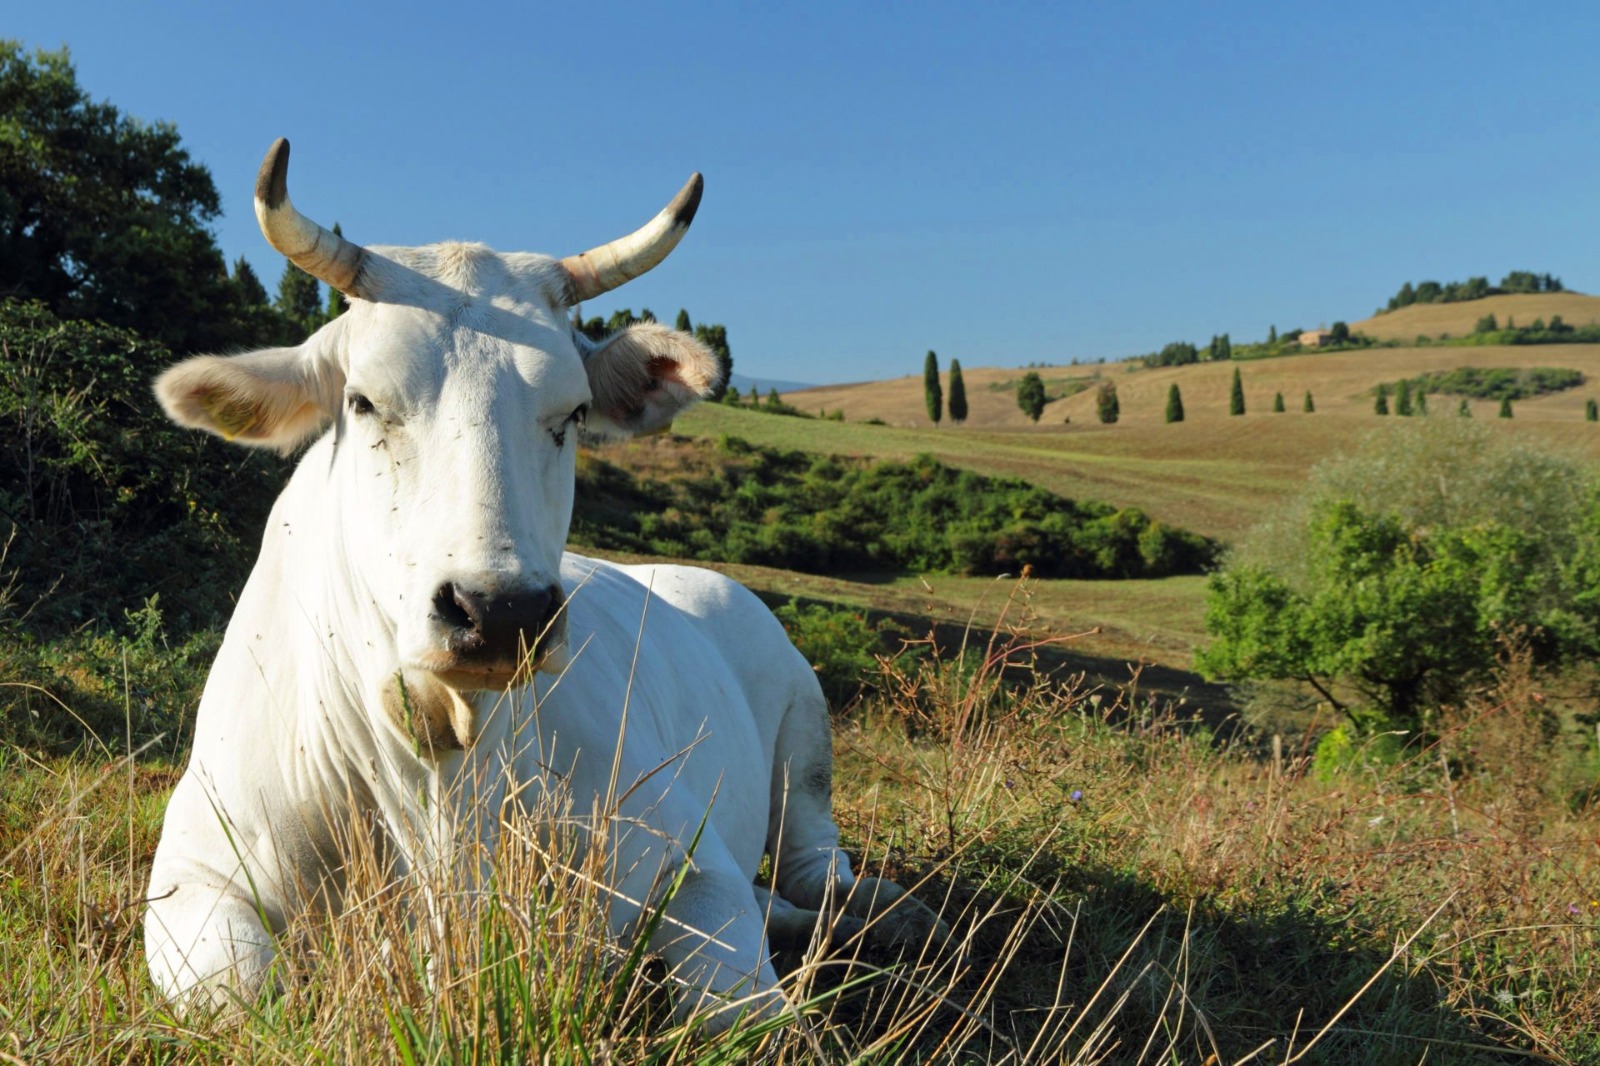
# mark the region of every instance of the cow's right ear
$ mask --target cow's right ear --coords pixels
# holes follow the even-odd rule
[[[343,385],[343,374],[326,360],[315,358],[307,347],[266,349],[234,356],[198,356],[174,365],[158,377],[153,388],[167,415],[181,426],[206,430],[233,442],[289,452],[333,420]]]

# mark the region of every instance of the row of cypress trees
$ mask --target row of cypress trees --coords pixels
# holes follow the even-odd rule
[[[947,406],[952,423],[958,425],[964,423],[968,413],[966,394],[959,360],[952,359],[950,367],[948,406],[946,402],[940,380],[937,355],[932,349],[926,353],[924,368],[924,386],[926,409],[931,420],[937,427]]]

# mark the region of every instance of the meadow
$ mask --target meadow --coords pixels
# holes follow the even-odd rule
[[[342,916],[297,927],[285,994],[230,1018],[177,1018],[155,998],[145,974],[137,924],[151,854],[205,666],[205,646],[166,640],[155,606],[134,638],[106,638],[77,670],[123,718],[94,717],[76,751],[10,744],[0,750],[0,1055],[21,1062],[565,1062],[1600,1063],[1600,841],[1594,748],[1573,739],[1571,710],[1592,703],[1587,675],[1546,676],[1510,656],[1491,684],[1446,716],[1434,740],[1397,756],[1382,737],[1364,740],[1337,765],[1319,764],[1314,741],[1332,722],[1256,723],[1241,717],[1236,695],[1189,672],[1203,639],[1203,576],[1130,581],[1057,581],[936,574],[805,574],[759,566],[716,564],[767,597],[814,660],[854,671],[859,683],[837,702],[836,813],[859,866],[912,885],[952,923],[954,944],[915,958],[882,958],[851,944],[783,959],[802,1020],[708,1040],[670,1023],[657,969],[602,934],[592,876],[547,852],[496,856],[501,893],[487,905],[452,913],[450,938],[431,942],[407,925],[408,904],[352,856],[357,902]],[[1086,392],[1054,402],[1037,428],[1001,409],[1011,396],[984,386],[1018,370],[967,371],[974,416],[965,427],[915,425],[922,397],[894,381],[785,397],[801,408],[844,409],[845,422],[806,420],[705,405],[661,437],[604,450],[605,460],[639,472],[667,468],[697,439],[706,455],[724,435],[791,450],[905,460],[926,452],[964,469],[1023,479],[1063,495],[1141,509],[1158,520],[1230,541],[1285,506],[1317,462],[1397,423],[1370,413],[1375,382],[1455,366],[1557,365],[1600,373],[1600,347],[1560,346],[1531,349],[1383,349],[1242,363],[1251,413],[1225,415],[1230,363],[1163,370],[1091,369],[1117,381],[1125,417],[1115,427],[1096,424]],[[1600,428],[1581,419],[1588,387],[1523,403],[1509,422],[1474,403],[1475,418],[1593,462]],[[85,716],[50,693],[30,689],[24,707],[41,721]],[[1160,403],[1173,380],[1182,386],[1189,421],[1162,425]],[[1294,401],[1309,388],[1318,404],[1309,416]],[[1271,392],[1283,391],[1290,410],[1270,414]],[[5,669],[8,688],[37,683]]]

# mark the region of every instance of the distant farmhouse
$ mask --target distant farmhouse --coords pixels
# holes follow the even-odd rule
[[[1322,329],[1302,331],[1296,339],[1302,347],[1320,347],[1333,343],[1334,338],[1331,331]]]

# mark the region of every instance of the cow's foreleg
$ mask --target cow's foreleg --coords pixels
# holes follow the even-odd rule
[[[145,952],[152,978],[167,998],[184,1009],[217,1008],[253,1000],[269,988],[271,967],[277,953],[276,941],[263,922],[261,907],[231,886],[192,881],[174,884],[154,882],[144,921]]]

